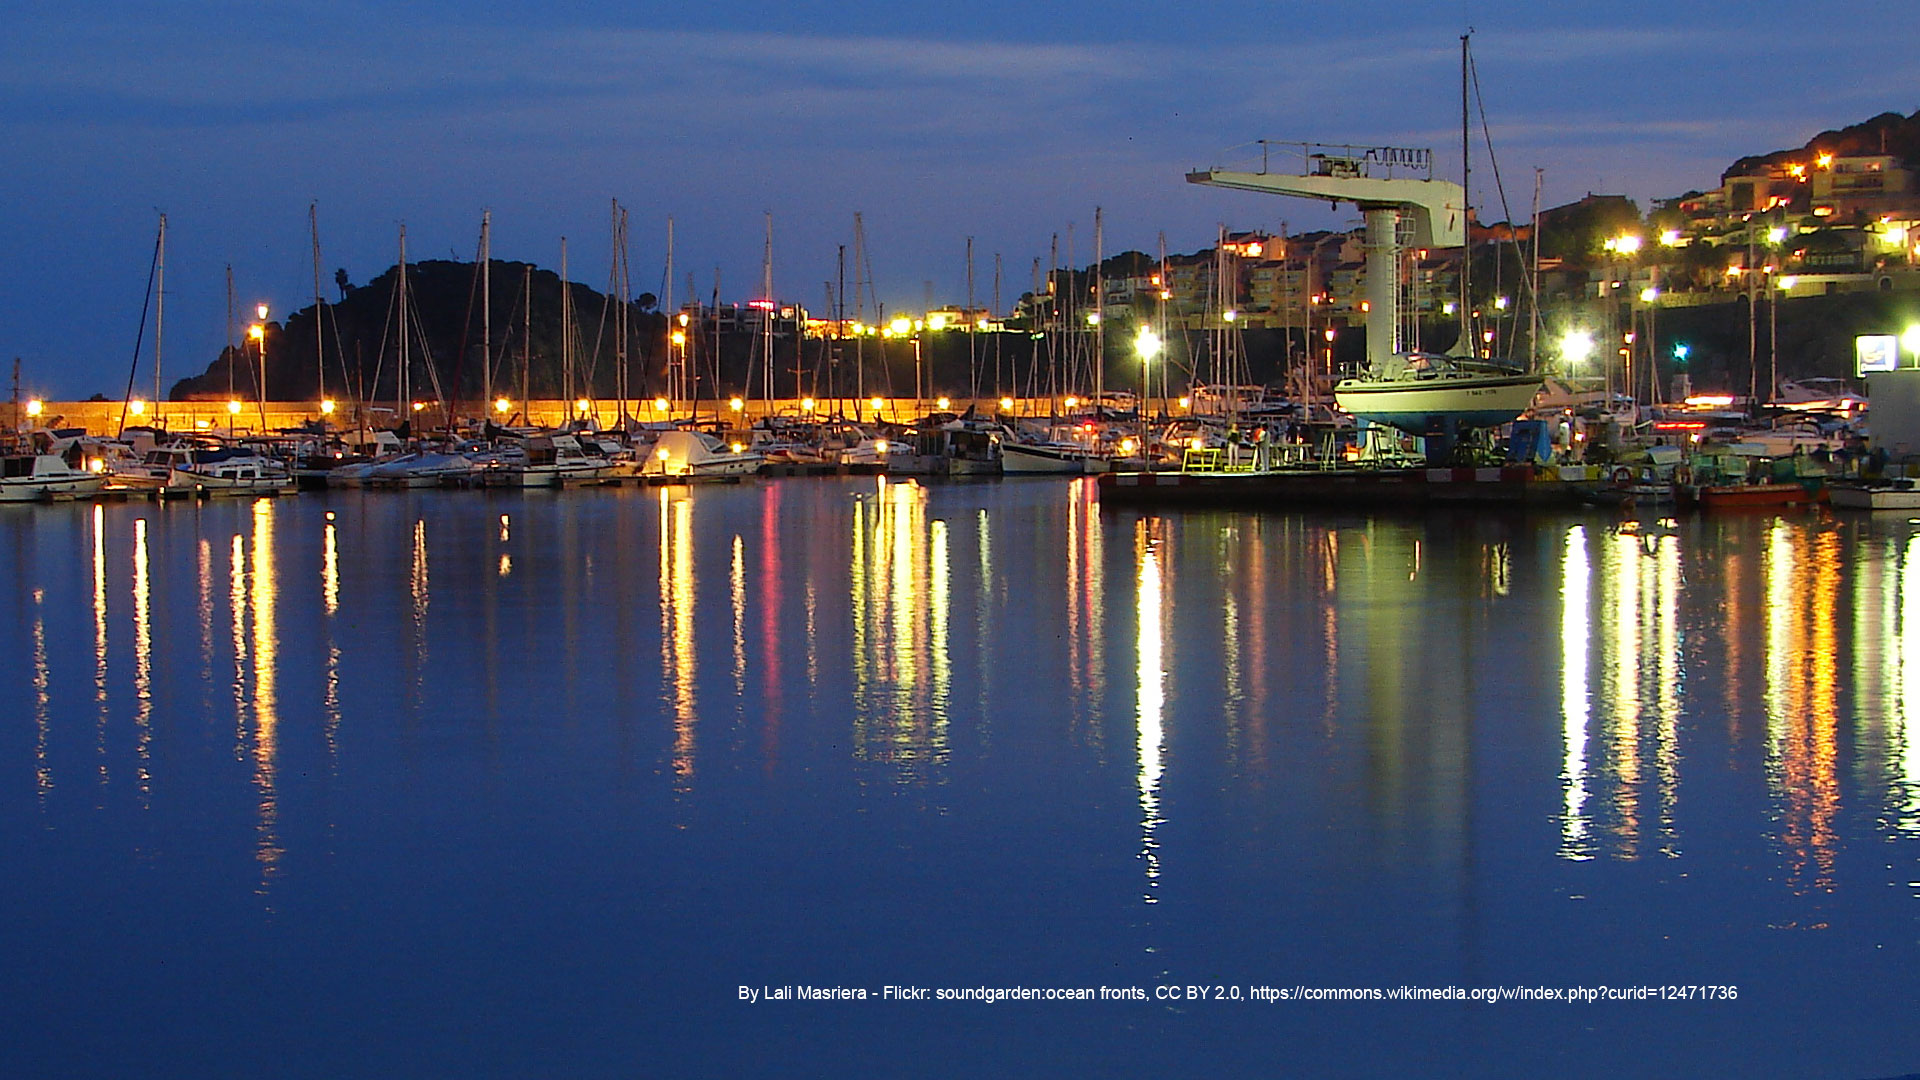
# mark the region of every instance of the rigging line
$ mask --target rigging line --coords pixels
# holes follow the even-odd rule
[[[119,426],[123,432],[137,374],[137,368],[144,340],[144,332],[148,314],[153,300],[153,286],[159,262],[161,241],[157,236],[145,291],[141,316],[129,371],[127,391],[123,401],[123,407]]]
[[[1494,176],[1496,188],[1502,207],[1503,219],[1508,223],[1510,236],[1513,217],[1504,188],[1501,172],[1491,139],[1482,90],[1477,71],[1477,62],[1468,54],[1468,69],[1475,103],[1479,111],[1481,121],[1483,140],[1486,146],[1490,166]],[[1533,290],[1535,284],[1528,275],[1522,273],[1521,278],[1526,289],[1529,304],[1537,306],[1538,299]],[[1510,358],[1512,344],[1510,337],[1505,344]],[[1496,256],[1495,264],[1496,274],[1499,269],[1499,260]]]
[[[473,273],[470,277],[470,285],[466,310],[463,316],[459,346],[455,354],[450,379],[454,394],[454,400],[447,402],[445,410],[448,426],[452,427],[452,418],[458,403],[458,398],[461,388],[464,363],[469,350],[473,319],[482,276],[485,271],[483,264],[485,237],[483,228],[483,235],[476,240],[476,254]],[[484,415],[485,409],[484,402],[481,409]]]

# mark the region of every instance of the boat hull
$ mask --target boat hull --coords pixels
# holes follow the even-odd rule
[[[1689,502],[1703,510],[1765,509],[1808,505],[1819,501],[1817,494],[1802,485],[1794,483],[1764,483],[1760,484],[1706,485],[1683,488]]]
[[[1903,488],[1845,485],[1832,485],[1828,489],[1830,503],[1837,508],[1867,510],[1920,510],[1920,488]]]
[[[1511,422],[1527,410],[1544,383],[1540,376],[1516,375],[1416,380],[1346,380],[1335,387],[1335,400],[1341,409],[1368,422],[1390,426],[1415,436],[1434,436],[1450,434],[1464,428],[1485,428]]]
[[[1002,445],[1001,453],[1001,471],[1006,475],[1084,475],[1105,471],[1104,462],[1078,449],[1067,449],[1044,446],[1029,446],[1009,442]]]

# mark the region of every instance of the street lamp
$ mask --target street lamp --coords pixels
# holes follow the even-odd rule
[[[1149,386],[1148,368],[1153,358],[1157,356],[1162,347],[1161,339],[1151,326],[1142,325],[1136,335],[1134,346],[1140,361],[1140,395],[1136,405],[1137,416],[1140,430],[1139,441],[1143,462],[1151,469],[1151,461],[1146,452],[1148,443],[1146,414]]]
[[[1566,333],[1560,342],[1563,363],[1569,373],[1590,358],[1594,349],[1594,342],[1590,333],[1576,330]]]
[[[261,407],[263,416],[267,397],[267,369],[265,353],[265,326],[263,321],[250,325],[248,332],[249,336],[256,344],[259,367],[259,386]],[[263,319],[267,306],[263,304],[258,307]]]

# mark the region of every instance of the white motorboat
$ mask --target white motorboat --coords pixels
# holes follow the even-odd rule
[[[648,461],[644,475],[653,476],[701,478],[742,476],[756,473],[765,461],[764,455],[744,448],[731,446],[704,432],[681,430],[663,432],[655,443],[652,458]]]
[[[24,502],[76,497],[98,493],[106,483],[105,472],[76,467],[59,455],[39,453],[19,454],[7,454],[0,458],[0,502]]]
[[[485,486],[521,487],[552,487],[595,480],[609,474],[614,465],[595,443],[591,448],[584,446],[576,436],[568,434],[532,436],[526,440],[523,454],[491,460],[483,465],[478,475],[478,481]]]
[[[182,489],[205,495],[271,495],[294,491],[296,484],[291,468],[278,460],[244,450],[224,449],[199,453],[193,462],[173,467],[165,487],[172,489]]]
[[[1772,404],[1776,406],[1787,406],[1804,411],[1837,412],[1850,415],[1868,409],[1868,398],[1853,392],[1845,379],[1821,376],[1782,381]]]
[[[1027,443],[1006,440],[1001,443],[1001,468],[1004,475],[1084,475],[1109,471],[1110,462],[1081,444],[1067,442]]]
[[[474,461],[463,453],[419,451],[373,465],[361,479],[362,486],[406,489],[436,487],[465,480],[473,471]]]

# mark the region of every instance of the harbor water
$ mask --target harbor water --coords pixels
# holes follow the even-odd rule
[[[1102,510],[1088,480],[921,484],[873,477],[553,492],[345,492],[278,500],[0,507],[0,951],[7,959],[0,1070],[16,1076],[1620,1076],[1882,1077],[1920,1071],[1920,524],[1903,515],[1758,514],[1670,519],[1486,510],[1403,515]]]

